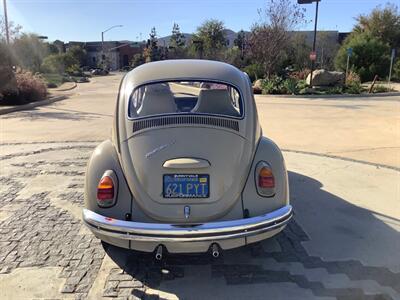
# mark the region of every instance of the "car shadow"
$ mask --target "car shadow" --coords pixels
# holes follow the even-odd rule
[[[379,219],[371,211],[354,205],[346,200],[324,190],[321,182],[310,177],[293,172],[289,172],[291,200],[295,210],[295,217],[282,232],[276,236],[257,244],[225,251],[220,258],[214,259],[210,254],[180,255],[169,254],[160,262],[155,260],[154,253],[144,253],[131,250],[126,250],[109,245],[103,245],[109,257],[122,269],[111,271],[132,275],[134,281],[141,283],[148,288],[153,289],[185,299],[192,298],[200,299],[207,298],[239,299],[245,297],[249,299],[265,299],[265,295],[277,288],[276,283],[294,284],[301,290],[320,297],[337,297],[337,299],[363,299],[367,297],[363,289],[352,287],[335,287],[324,285],[323,280],[310,279],[306,274],[308,269],[322,269],[328,274],[343,274],[351,281],[372,280],[385,289],[380,289],[375,293],[376,299],[392,299],[400,294],[400,258],[397,266],[393,266],[397,271],[390,270],[385,263],[385,256],[391,256],[400,251],[400,233]],[[151,296],[146,288],[132,288],[131,294],[140,298]],[[293,273],[290,268],[299,263],[304,272]],[[388,216],[387,221],[399,223],[399,219]],[[326,235],[331,236],[332,242],[327,242]],[[394,295],[387,295],[387,287]],[[297,293],[292,299],[301,298]],[[257,288],[251,288],[251,284],[257,284]],[[112,279],[110,274],[107,282]],[[377,235],[371,237],[371,232]]]
[[[48,119],[63,120],[78,121],[87,120],[91,120],[101,118],[95,114],[88,113],[76,111],[62,111],[64,110],[56,111],[44,111],[36,108],[28,110],[16,112],[3,116],[4,119],[24,118],[22,119],[26,120],[34,121],[41,120],[50,120]],[[59,110],[54,108],[46,107],[46,109],[50,109]]]

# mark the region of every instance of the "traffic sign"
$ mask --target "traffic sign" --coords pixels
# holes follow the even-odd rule
[[[310,60],[312,61],[316,61],[317,57],[316,51],[315,53],[314,51],[310,53]]]
[[[348,48],[347,51],[348,56],[352,56],[353,50],[353,48]]]
[[[297,0],[298,4],[311,4],[313,2],[320,1],[318,0],[298,0],[298,2]]]

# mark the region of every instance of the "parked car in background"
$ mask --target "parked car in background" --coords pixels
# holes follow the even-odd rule
[[[168,60],[145,64],[127,73],[121,83],[115,111],[112,139],[104,141],[94,151],[88,163],[85,186],[85,207],[83,211],[83,220],[96,236],[107,243],[126,248],[155,253],[157,259],[161,259],[164,251],[174,253],[211,252],[216,258],[222,250],[238,247],[272,237],[283,229],[292,216],[292,207],[289,203],[288,179],[282,152],[270,139],[263,137],[257,114],[251,83],[247,75],[231,65],[219,62],[200,60]]]

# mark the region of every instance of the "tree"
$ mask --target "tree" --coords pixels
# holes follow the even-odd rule
[[[362,81],[372,80],[375,75],[382,77],[386,77],[388,75],[390,55],[390,48],[396,48],[398,54],[400,50],[400,15],[397,6],[388,3],[384,8],[378,6],[368,15],[360,15],[357,19],[358,23],[354,27],[352,32],[345,41],[341,47],[335,59],[335,63],[336,67],[344,70],[346,66],[347,54],[346,52],[348,48],[353,48],[353,53],[350,62],[353,69],[360,77]]]
[[[68,71],[74,69],[79,65],[79,61],[69,53],[63,53],[59,54],[53,54],[48,56],[44,59],[43,64],[41,70],[46,73],[52,73],[63,74]]]
[[[59,49],[58,48],[55,44],[51,43],[49,43],[47,44],[48,48],[48,53],[51,54],[57,54],[59,53]]]
[[[140,53],[138,53],[134,55],[130,63],[130,65],[134,68],[141,65],[145,63],[145,59],[143,55]]]
[[[180,32],[180,28],[178,24],[174,23],[172,31],[172,34],[170,38],[169,45],[170,46],[177,48],[183,48],[185,45],[185,35]]]
[[[81,46],[77,45],[75,45],[68,49],[67,53],[70,55],[78,62],[79,66],[83,66],[85,64],[86,60],[86,54],[87,56],[86,50],[84,50]]]
[[[149,35],[149,39],[147,41],[147,45],[144,51],[145,62],[149,62],[156,61],[160,60],[161,56],[160,54],[161,54],[160,50],[158,46],[158,42],[157,35],[155,27],[153,27]]]
[[[320,32],[318,35],[317,52],[318,50],[319,55],[317,63],[318,63],[320,68],[327,69],[333,69],[334,67],[334,61],[339,49],[339,46],[336,35],[330,35],[326,32]]]
[[[253,25],[250,36],[249,44],[252,56],[263,68],[265,76],[269,77],[273,74],[279,71],[285,58],[286,51],[290,42],[290,37],[289,32],[305,21],[304,9],[300,8],[298,4],[294,4],[289,0],[269,0],[267,6],[264,10],[259,10],[260,21],[254,25]]]
[[[192,47],[197,50],[196,52],[200,53],[200,56],[209,59],[221,59],[222,53],[226,48],[227,42],[225,35],[225,31],[224,22],[212,19],[204,22],[201,26],[197,28],[197,31],[194,35],[192,39]]]
[[[48,48],[46,44],[35,34],[27,34],[23,33],[19,37],[15,39],[12,45],[12,50],[15,55],[17,63],[21,68],[27,69],[33,72],[39,72],[44,58],[48,55]]]
[[[10,21],[8,23],[8,27],[10,42],[19,37],[22,27],[22,26],[14,24],[14,22]],[[5,19],[6,18],[2,17],[0,19],[0,42],[5,42],[6,38],[6,32]]]
[[[303,70],[309,66],[309,54],[312,48],[308,44],[306,38],[306,34],[299,32],[293,32],[292,37],[291,35],[290,43],[286,51],[286,59],[285,64],[292,67],[297,70]]]
[[[353,48],[353,53],[350,61],[352,69],[359,75],[361,80],[364,81],[372,80],[376,74],[381,77],[386,77],[389,68],[390,54],[390,47],[381,40],[368,33],[361,33],[353,32],[345,41],[338,53],[335,60],[336,67],[342,70],[346,70],[347,54],[347,48]]]
[[[245,43],[246,36],[245,33],[243,30],[240,30],[237,35],[236,39],[234,41],[234,45],[238,47],[240,49],[244,48],[245,46],[246,41]]]
[[[9,46],[2,42],[0,42],[0,101],[3,93],[10,90],[15,90],[16,88],[16,82],[15,75],[13,71],[12,67],[14,63],[14,60]]]
[[[379,39],[384,43],[388,43],[390,47],[398,49],[400,48],[400,14],[397,6],[393,4],[388,3],[383,9],[379,6],[372,10],[372,12],[368,15],[361,15],[357,17],[358,24],[355,26],[354,31],[358,33],[369,33],[370,35]]]
[[[180,32],[180,28],[178,24],[174,23],[172,31],[172,34],[169,41],[169,57],[174,58],[183,58],[185,53],[185,35]]]

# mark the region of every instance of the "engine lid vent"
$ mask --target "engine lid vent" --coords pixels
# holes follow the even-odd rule
[[[133,121],[133,131],[134,133],[145,129],[172,125],[191,124],[202,125],[206,125],[220,127],[230,129],[235,131],[239,131],[239,122],[235,120],[217,117],[203,116],[164,116],[162,117],[155,117],[147,119]]]

